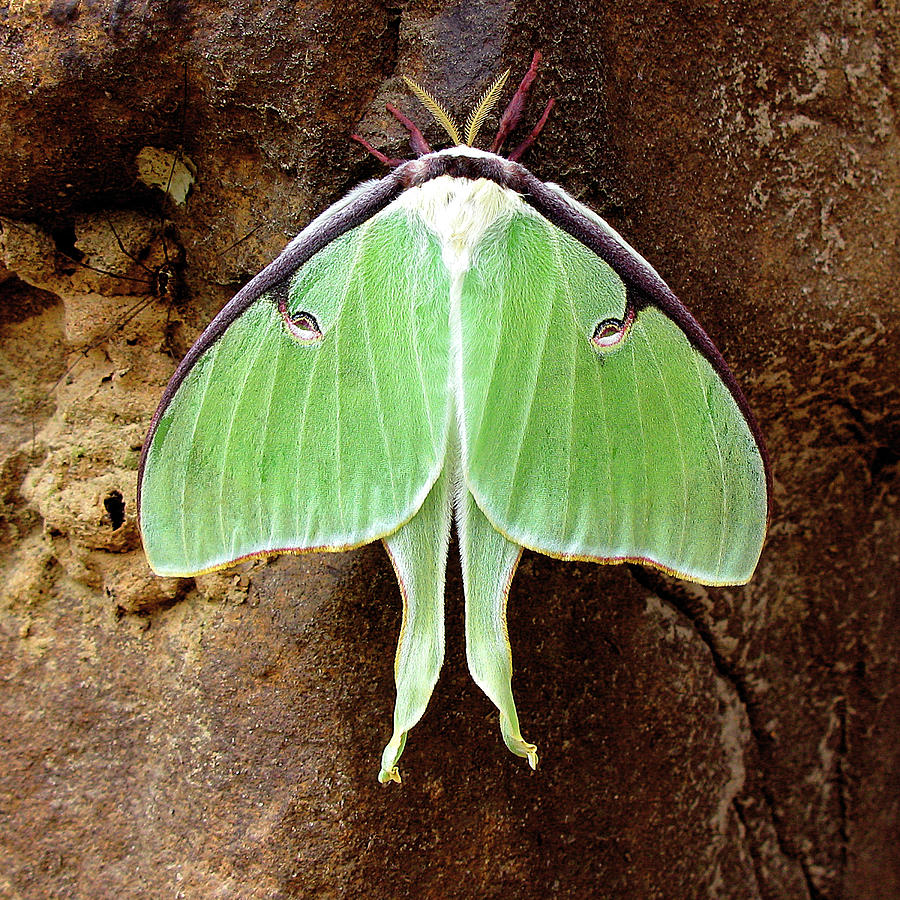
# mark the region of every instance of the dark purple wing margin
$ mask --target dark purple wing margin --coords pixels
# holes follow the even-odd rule
[[[251,304],[267,291],[289,276],[326,245],[379,212],[397,197],[406,187],[397,170],[363,190],[346,206],[334,213],[313,232],[302,231],[275,260],[253,278],[223,307],[186,354],[169,381],[150,424],[142,449],[138,473],[137,507],[140,516],[140,489],[147,453],[159,421],[184,379],[200,357]]]

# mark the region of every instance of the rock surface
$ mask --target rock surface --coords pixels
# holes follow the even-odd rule
[[[898,465],[900,450],[898,335],[900,156],[896,111],[900,73],[900,13],[871,0],[667,4],[647,0],[599,10],[594,3],[492,2],[230,4],[18,0],[0,8],[0,598],[0,897],[325,897],[893,898],[899,896]],[[409,738],[402,788],[376,783],[377,757],[390,732],[392,663],[401,606],[390,564],[379,545],[346,554],[284,558],[198,579],[155,579],[145,566],[135,521],[135,471],[145,428],[176,362],[222,303],[318,211],[379,167],[346,137],[356,129],[391,155],[405,155],[404,134],[383,110],[388,99],[423,121],[398,76],[412,74],[461,113],[501,68],[523,71],[535,47],[546,55],[533,107],[554,95],[559,105],[527,165],[596,208],[648,257],[704,323],[743,383],[768,440],[776,474],[774,520],[756,579],[744,589],[703,589],[637,570],[568,564],[526,553],[509,600],[522,729],[542,750],[542,767],[533,774],[501,746],[492,709],[465,672],[459,566],[450,562],[447,663],[426,716]],[[185,202],[166,197],[148,174],[161,159],[177,160]]]

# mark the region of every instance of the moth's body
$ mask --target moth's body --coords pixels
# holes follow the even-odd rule
[[[511,660],[505,622],[507,592],[523,546],[560,558],[643,562],[706,584],[738,583],[750,577],[759,555],[767,520],[768,473],[755,422],[735,381],[709,339],[648,263],[602,220],[554,185],[543,184],[517,163],[464,146],[406,162],[381,181],[364,184],[315,220],[217,316],[176,371],[154,418],[142,457],[140,522],[149,559],[160,574],[193,574],[263,553],[338,550],[384,538],[400,582],[405,611],[396,661],[395,731],[382,756],[381,780],[398,779],[396,765],[409,730],[424,712],[443,658],[443,592],[451,517],[458,531],[466,600],[467,655],[473,676],[498,707],[503,737],[512,751],[536,764],[535,748],[521,737],[511,690]]]
[[[458,507],[461,485],[465,482],[461,465],[461,452],[466,437],[461,416],[466,407],[463,367],[462,284],[488,232],[516,215],[527,214],[518,194],[487,179],[470,179],[443,175],[430,180],[405,192],[397,203],[408,212],[411,229],[424,228],[437,239],[449,280],[446,310],[450,343],[447,391],[451,401],[447,425],[448,430],[445,463],[451,486],[451,498]]]
[[[500,220],[522,212],[524,206],[518,194],[486,178],[471,179],[442,175],[407,190],[398,201],[401,207],[408,210],[412,218],[428,228],[437,238],[441,248],[442,258],[451,280],[451,289],[458,284],[472,262],[472,258],[488,230]]]

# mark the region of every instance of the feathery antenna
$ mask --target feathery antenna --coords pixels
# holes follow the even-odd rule
[[[403,79],[407,86],[419,99],[426,108],[430,111],[434,118],[445,130],[456,147],[462,143],[460,139],[457,127],[444,107],[428,92],[410,78],[404,75]]]
[[[466,142],[467,146],[473,146],[482,125],[496,103],[499,96],[504,87],[510,73],[508,68],[485,92],[478,104],[469,115],[466,125]]]

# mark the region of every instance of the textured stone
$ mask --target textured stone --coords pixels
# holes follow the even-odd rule
[[[470,0],[380,4],[119,3],[13,2],[0,10],[0,676],[0,895],[12,897],[326,897],[893,898],[900,894],[896,806],[898,787],[898,559],[900,151],[895,110],[900,76],[900,16],[895,5],[864,0],[624,5]],[[319,210],[379,167],[346,138],[356,129],[391,155],[406,155],[404,133],[382,109],[389,100],[425,122],[398,76],[413,74],[462,116],[492,77],[508,65],[521,73],[536,47],[546,55],[532,110],[554,95],[558,107],[526,164],[593,206],[653,262],[722,348],[759,415],[775,465],[775,504],[771,531],[755,581],[742,589],[704,589],[631,568],[568,564],[526,554],[510,595],[510,622],[523,733],[540,747],[542,767],[533,774],[501,746],[493,710],[465,672],[459,566],[452,560],[448,586],[448,659],[428,713],[410,736],[401,788],[376,783],[377,759],[390,731],[392,664],[401,604],[389,561],[378,545],[342,555],[289,556],[195,579],[153,579],[140,552],[134,509],[136,466],[144,431],[175,364],[221,304]],[[181,158],[195,181],[183,205],[148,183],[146,159]]]

